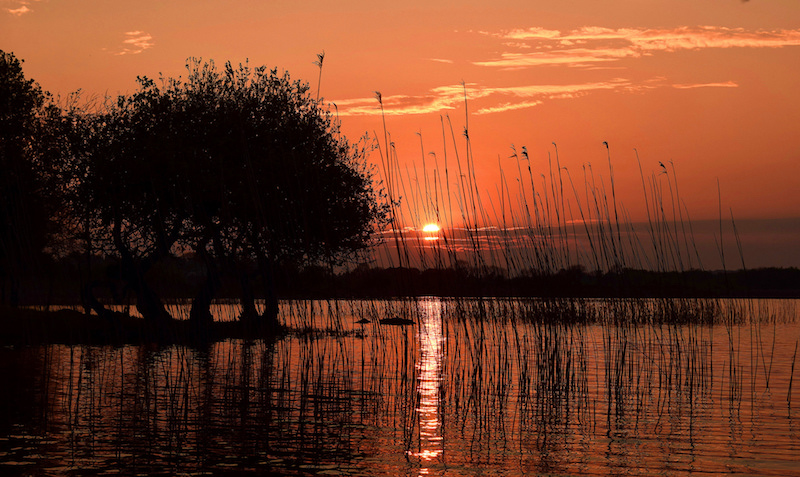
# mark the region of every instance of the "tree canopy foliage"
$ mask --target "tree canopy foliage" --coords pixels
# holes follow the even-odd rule
[[[59,194],[60,223],[71,230],[60,234],[82,245],[89,258],[93,253],[116,258],[119,264],[107,273],[136,296],[138,309],[148,320],[159,322],[169,317],[157,293],[147,282],[150,269],[174,255],[195,255],[202,269],[192,316],[201,321],[210,319],[209,306],[223,274],[235,275],[241,282],[243,318],[262,319],[255,305],[253,283],[262,283],[269,299],[265,317],[274,319],[277,309],[271,271],[276,263],[338,263],[371,244],[374,228],[384,221],[387,211],[382,193],[375,190],[371,170],[366,166],[367,141],[352,144],[340,134],[338,120],[316,99],[312,98],[307,85],[273,69],[226,64],[220,71],[213,62],[188,61],[186,78],[139,79],[138,91],[118,97],[93,110],[66,109],[50,119],[48,157],[56,172],[51,174],[52,190]],[[100,315],[107,312],[93,296],[94,282],[85,289],[85,299]]]
[[[36,170],[39,122],[45,111],[44,107],[47,96],[33,80],[26,79],[22,70],[22,62],[11,53],[0,51],[0,199],[0,266],[1,302],[16,305],[20,278],[25,274],[25,270],[35,261],[45,245],[48,229],[48,218],[43,199],[43,183]]]

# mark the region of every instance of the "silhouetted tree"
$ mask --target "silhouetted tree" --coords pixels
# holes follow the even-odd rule
[[[242,320],[276,319],[277,306],[272,275],[274,264],[287,259],[303,262],[339,261],[370,243],[374,224],[383,220],[387,211],[373,189],[372,177],[364,161],[364,143],[352,145],[340,135],[337,122],[308,93],[308,86],[274,70],[227,65],[219,72],[212,63],[189,62],[187,79],[139,79],[140,89],[132,95],[121,96],[102,113],[94,116],[87,133],[87,147],[74,192],[91,212],[93,240],[120,258],[120,274],[137,296],[138,309],[147,318],[156,322],[167,316],[162,303],[145,278],[149,268],[168,255],[193,250],[206,266],[206,279],[193,303],[192,318],[201,322],[210,320],[209,307],[223,273],[234,273],[241,283]],[[254,284],[256,278],[266,285],[267,310],[264,316],[256,311]]]
[[[48,218],[43,193],[43,184],[35,169],[37,123],[43,110],[46,98],[38,84],[24,76],[20,61],[13,54],[0,51],[0,289],[0,302],[17,306],[19,298],[20,279],[39,259],[47,239]]]

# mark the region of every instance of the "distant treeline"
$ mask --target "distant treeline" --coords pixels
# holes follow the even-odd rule
[[[551,274],[532,273],[509,277],[499,267],[481,270],[470,268],[419,269],[415,268],[374,268],[363,265],[348,271],[335,271],[328,267],[283,264],[275,269],[276,291],[279,298],[383,298],[405,296],[513,296],[536,297],[755,297],[800,298],[800,268],[766,268],[730,271],[708,271],[660,272],[628,269],[617,272],[591,272],[577,266]],[[41,264],[40,273],[26,277],[40,286],[25,288],[36,291],[21,297],[24,304],[55,305],[80,303],[81,283],[89,278],[75,281],[83,272],[82,256]],[[187,300],[192,298],[197,286],[204,278],[203,265],[197,257],[188,256],[170,259],[151,270],[148,279],[160,292],[165,300]],[[135,295],[127,289],[123,280],[113,276],[114,260],[96,258],[92,278],[98,285],[95,293],[105,302],[132,303]],[[223,277],[217,299],[237,299],[239,291],[238,276]]]
[[[486,274],[475,273],[467,269],[433,269],[421,270],[413,268],[363,269],[329,277],[324,283],[330,284],[327,290],[315,290],[313,281],[301,282],[303,290],[318,292],[322,297],[326,294],[360,297],[383,297],[398,294],[413,296],[431,295],[444,296],[512,296],[535,297],[783,297],[800,298],[800,270],[796,268],[763,268],[754,270],[661,272],[628,269],[617,272],[588,272],[578,266],[552,274],[530,274],[506,278],[499,270]]]
[[[552,274],[530,274],[512,277],[505,276],[502,269],[477,270],[466,268],[461,269],[371,268],[363,266],[352,271],[337,273],[322,267],[310,267],[300,270],[285,267],[280,271],[282,278],[278,291],[279,296],[287,298],[332,297],[376,298],[400,296],[514,296],[537,297],[791,297],[800,298],[800,268],[763,268],[754,270],[661,272],[628,269],[617,272],[589,272],[580,267],[575,267]]]

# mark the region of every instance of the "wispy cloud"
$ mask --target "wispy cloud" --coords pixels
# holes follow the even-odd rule
[[[477,61],[473,63],[479,66],[485,66],[509,68],[521,68],[535,66],[553,65],[574,66],[588,66],[594,63],[612,61],[628,57],[639,56],[635,50],[628,48],[607,48],[601,49],[576,48],[572,49],[523,52],[502,52],[500,58],[484,61]]]
[[[4,2],[12,5],[12,7],[3,9],[8,13],[15,16],[19,17],[33,11],[29,6],[35,1],[39,0],[14,0],[7,2]]]
[[[529,100],[531,101],[508,102],[482,108],[478,110],[475,114],[485,114],[498,113],[508,111],[531,108],[540,105],[544,101],[538,100]]]
[[[15,16],[21,16],[32,11],[32,10],[25,5],[22,5],[21,7],[14,9],[6,9],[7,12]]]
[[[481,101],[472,114],[485,114],[534,107],[549,99],[561,99],[578,97],[598,90],[630,90],[639,88],[625,79],[618,78],[609,81],[580,84],[556,85],[527,85],[507,87],[494,87],[475,84],[460,84],[440,86],[431,89],[423,95],[410,96],[406,95],[382,96],[382,110],[378,101],[374,97],[343,100],[336,102],[340,116],[390,115],[400,115],[438,113],[454,109],[463,103],[465,98],[470,101]]]
[[[441,63],[449,64],[453,64],[454,62],[453,60],[449,59],[433,58],[429,58],[430,61]]]
[[[800,30],[751,30],[711,26],[685,27],[661,29],[586,27],[568,32],[533,27],[525,30],[513,30],[497,33],[482,33],[502,39],[505,46],[511,46],[515,51],[502,52],[498,57],[473,63],[477,65],[512,69],[548,65],[560,65],[586,67],[608,62],[651,55],[658,51],[669,52],[715,48],[779,48],[789,46],[800,46]]]
[[[680,89],[691,89],[698,88],[713,87],[734,88],[739,86],[738,84],[732,81],[728,81],[726,82],[709,83],[693,84],[673,84],[672,87]]]
[[[431,90],[428,94],[418,95],[391,95],[382,97],[383,110],[381,110],[380,104],[375,97],[347,99],[335,101],[340,116],[363,116],[384,114],[389,115],[400,115],[423,114],[454,109],[455,105],[454,98],[441,94],[437,94],[435,90]]]
[[[657,29],[586,27],[567,32],[536,27],[499,33],[479,32],[479,34],[500,39],[502,44],[509,49],[490,60],[472,62],[476,65],[507,69],[515,69],[546,65],[553,66],[581,67],[587,70],[613,70],[626,67],[620,60],[651,55],[658,51],[668,52],[708,48],[777,48],[789,46],[800,46],[800,30],[754,31],[737,28],[703,26],[691,28]],[[440,114],[461,106],[466,98],[471,103],[470,112],[477,115],[499,113],[536,107],[549,100],[576,98],[600,91],[616,91],[639,92],[657,88],[671,87],[677,89],[710,88],[734,88],[739,86],[733,81],[675,84],[663,77],[634,80],[611,77],[600,81],[570,84],[533,84],[503,87],[490,84],[457,84],[434,87],[421,94],[383,95],[381,104],[373,97],[349,99],[336,102],[341,116]],[[450,63],[450,60],[430,58],[431,61]]]
[[[138,54],[148,49],[152,48],[155,44],[151,35],[142,31],[130,31],[125,33],[126,38],[123,42],[123,48],[114,54],[118,55]]]

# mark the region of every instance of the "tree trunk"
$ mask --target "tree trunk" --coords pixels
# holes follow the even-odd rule
[[[122,260],[120,266],[120,271],[121,277],[136,294],[137,304],[137,308],[139,312],[148,323],[159,325],[169,321],[171,318],[160,298],[155,291],[150,288],[144,277],[146,270],[131,255],[128,251],[122,252]]]
[[[121,257],[120,270],[121,277],[136,294],[137,298],[137,309],[148,324],[161,325],[171,319],[160,298],[147,284],[144,276],[149,266],[157,260],[158,254],[151,255],[147,260],[135,259],[131,251],[122,240],[121,223],[119,219],[115,223],[112,231],[115,245]],[[143,262],[149,265],[143,266]]]
[[[213,316],[210,311],[210,307],[212,303],[216,288],[212,283],[213,279],[208,276],[201,288],[193,299],[190,312],[190,321],[195,325],[202,327],[206,327],[213,322]]]
[[[101,318],[111,323],[119,324],[121,318],[129,316],[127,314],[110,310],[103,305],[97,298],[94,291],[97,286],[104,285],[102,281],[94,280],[85,285],[81,291],[81,298],[82,304],[87,314],[91,311],[93,311]]]
[[[258,325],[262,317],[258,312],[255,305],[255,298],[251,280],[248,271],[244,270],[240,272],[240,276],[241,296],[240,298],[242,309],[240,320],[247,325]]]
[[[194,324],[200,327],[206,327],[213,322],[213,316],[210,311],[210,307],[214,296],[220,285],[220,273],[218,268],[212,258],[204,251],[199,251],[206,269],[206,278],[197,294],[193,300],[190,315],[190,321]],[[199,246],[198,250],[203,250]]]
[[[261,267],[261,271],[264,283],[265,293],[265,304],[264,321],[270,326],[277,329],[280,325],[278,320],[279,308],[279,303],[275,289],[274,277],[271,264],[265,261]]]
[[[255,303],[255,295],[253,289],[251,277],[248,273],[242,273],[240,277],[240,281],[242,289],[241,303],[242,307],[242,313],[240,319],[245,326],[253,328],[257,328],[261,331],[267,331],[273,335],[281,327],[277,319],[278,313],[278,302],[274,293],[266,295],[266,308],[264,313],[258,313]]]
[[[259,268],[262,278],[264,287],[265,303],[264,321],[267,326],[277,330],[281,326],[278,320],[279,308],[279,303],[275,288],[275,283],[273,271],[273,262],[261,250],[257,256]]]
[[[163,324],[171,319],[171,315],[167,311],[159,296],[147,285],[142,276],[137,284],[137,308],[139,312],[144,318],[146,322],[153,324],[159,325]]]

